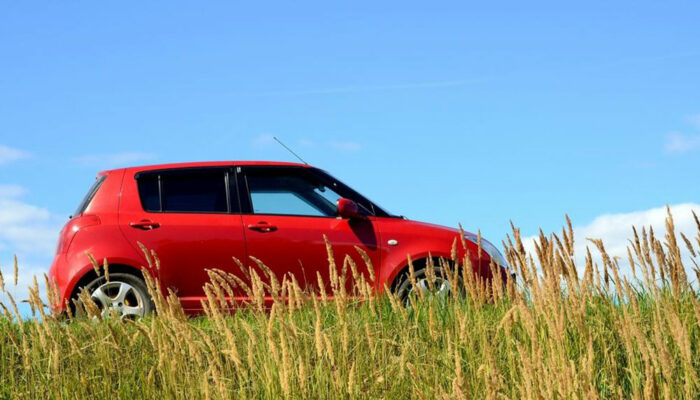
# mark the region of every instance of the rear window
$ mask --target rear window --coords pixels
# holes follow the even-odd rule
[[[139,175],[137,179],[141,203],[145,211],[156,212],[189,212],[212,213],[224,213],[229,212],[228,177],[228,171],[223,169],[194,170],[172,171]],[[232,208],[237,212],[237,207]]]
[[[74,213],[73,216],[77,216],[83,213],[87,208],[98,191],[108,175],[103,175],[97,177],[95,181],[92,185]]]

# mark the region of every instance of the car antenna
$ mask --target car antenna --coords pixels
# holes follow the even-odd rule
[[[283,147],[298,159],[303,163],[307,165],[309,164],[304,160],[297,154],[283,143],[277,137],[273,136],[273,139],[276,141]]]

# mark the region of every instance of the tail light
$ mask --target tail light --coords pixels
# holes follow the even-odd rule
[[[57,254],[62,254],[67,252],[69,247],[77,232],[80,230],[90,226],[98,225],[102,222],[99,217],[95,215],[82,215],[71,219],[63,228],[60,233],[57,248]]]

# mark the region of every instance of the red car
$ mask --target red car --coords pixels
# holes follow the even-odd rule
[[[113,309],[125,317],[139,317],[153,311],[153,304],[148,295],[141,270],[147,263],[138,243],[157,252],[162,267],[147,270],[153,277],[159,279],[164,290],[171,287],[177,294],[186,312],[195,314],[201,311],[200,301],[204,298],[203,286],[209,279],[205,269],[217,268],[232,273],[240,272],[232,257],[245,261],[253,256],[263,261],[279,277],[292,272],[300,284],[315,285],[318,271],[324,279],[328,279],[328,263],[323,235],[327,236],[339,261],[347,254],[358,257],[355,245],[361,248],[369,255],[375,270],[375,291],[382,291],[385,285],[405,298],[413,289],[407,274],[407,255],[413,260],[420,291],[425,288],[425,268],[428,257],[451,257],[452,244],[459,234],[458,230],[410,220],[392,214],[322,170],[302,164],[277,162],[197,162],[116,169],[100,173],[76,212],[61,231],[55,258],[50,269],[50,277],[58,285],[60,301],[55,307],[63,311],[84,286],[103,310]],[[490,258],[503,267],[506,263],[496,247],[484,240],[481,259],[477,258],[476,236],[466,233],[466,241],[475,272],[486,280],[491,278]],[[97,275],[87,254],[99,261],[108,260],[110,280]],[[440,291],[450,291],[446,281],[436,285]],[[235,294],[245,301],[245,292]]]

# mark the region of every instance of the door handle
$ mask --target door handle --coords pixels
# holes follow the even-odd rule
[[[146,230],[150,230],[155,229],[160,227],[160,223],[149,220],[145,219],[140,221],[135,222],[131,222],[129,225],[134,228],[139,229]]]
[[[248,229],[264,233],[267,233],[272,232],[277,230],[277,226],[271,225],[265,222],[259,222],[255,224],[251,224],[247,225]]]

